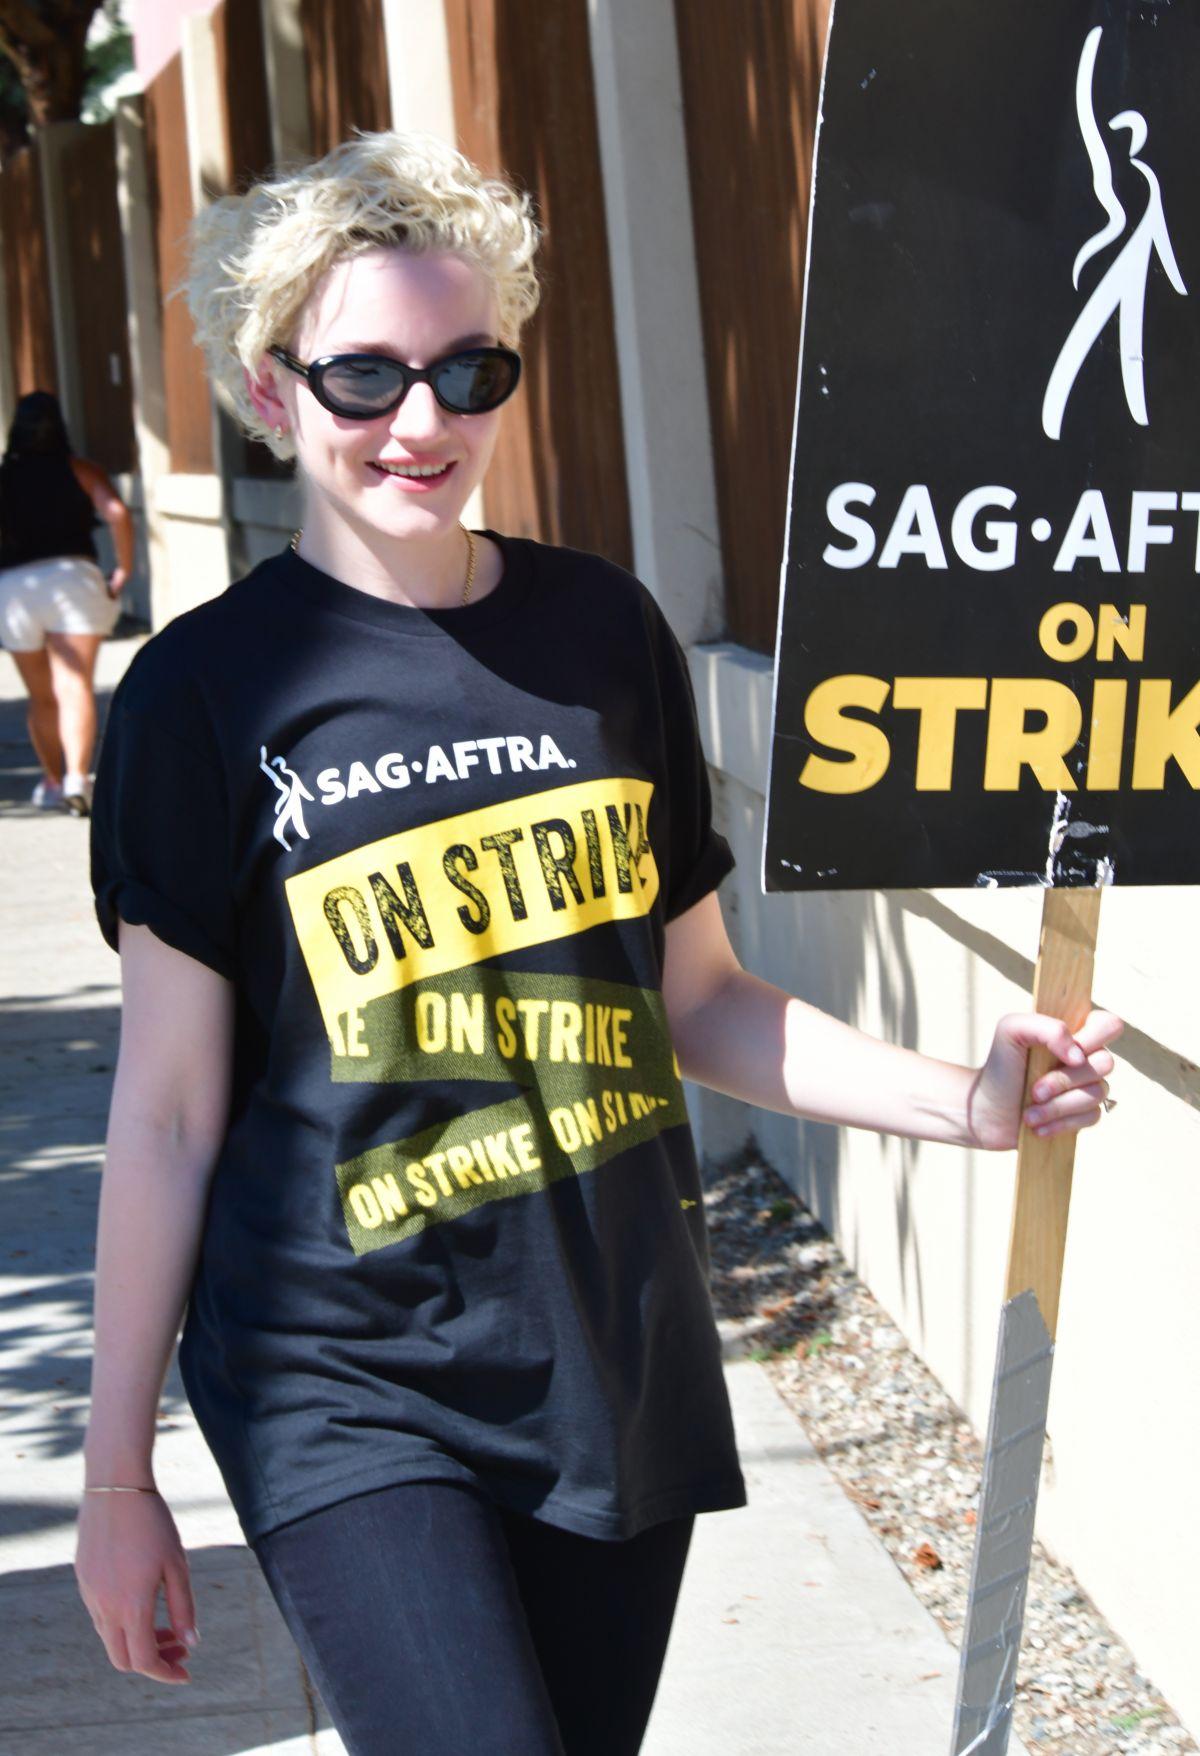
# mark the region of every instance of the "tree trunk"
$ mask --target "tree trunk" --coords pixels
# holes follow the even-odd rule
[[[0,50],[11,60],[19,75],[28,101],[30,121],[36,129],[53,122],[79,119],[86,72],[85,49],[87,33],[101,0],[0,0]]]
[[[26,113],[23,107],[19,110],[0,102],[0,165],[7,161],[14,153],[29,143],[29,136]]]

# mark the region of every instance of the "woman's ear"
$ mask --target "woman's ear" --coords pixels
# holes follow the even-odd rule
[[[243,374],[247,392],[256,411],[267,426],[273,429],[282,426],[285,432],[291,428],[290,415],[280,395],[272,366],[263,358],[254,374],[243,366]]]

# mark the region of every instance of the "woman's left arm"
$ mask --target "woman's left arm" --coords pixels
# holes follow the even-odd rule
[[[950,1064],[873,1038],[742,969],[729,942],[715,891],[667,924],[663,993],[674,1046],[684,1077],[770,1110],[910,1137],[992,1149],[1015,1147],[1022,1119],[1043,1135],[1074,1131],[1098,1122],[1114,1062],[1107,1045],[1121,1033],[1122,1022],[1109,1012],[1094,1011],[1074,1036],[1061,1020],[1025,1012],[1000,1019],[987,1060],[980,1069]],[[1037,1081],[1031,1107],[1022,1112],[1028,1049],[1037,1043],[1047,1049],[1057,1063]]]

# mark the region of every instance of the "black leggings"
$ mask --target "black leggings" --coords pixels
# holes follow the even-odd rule
[[[636,1756],[657,1686],[691,1534],[691,1518],[663,1522],[625,1542],[587,1538],[496,1507],[487,1495],[461,1483],[409,1483],[356,1496],[289,1523],[257,1540],[253,1551],[350,1756]]]

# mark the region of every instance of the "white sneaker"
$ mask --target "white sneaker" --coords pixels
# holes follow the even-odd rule
[[[92,783],[89,777],[69,775],[64,779],[61,796],[61,805],[69,814],[83,818],[88,817],[90,813],[92,790]]]
[[[44,775],[35,786],[31,795],[31,803],[38,809],[58,809],[62,802],[62,785]]]

